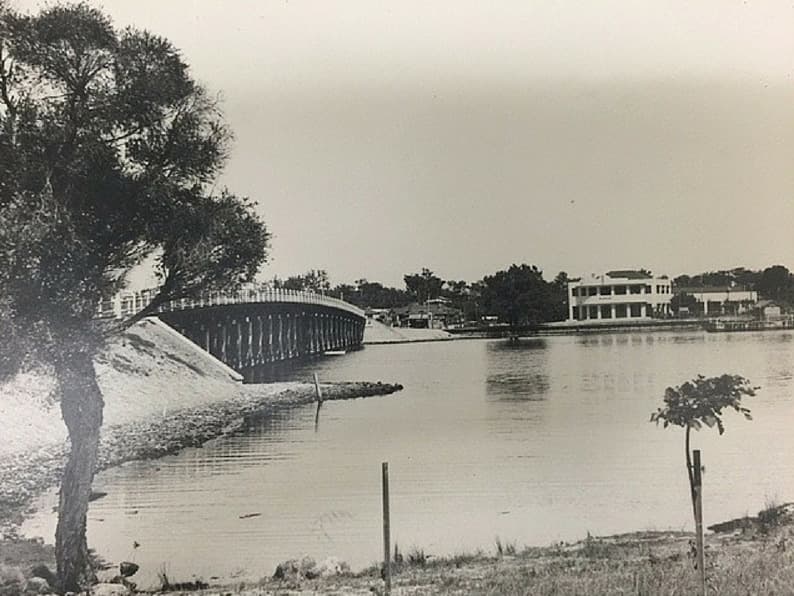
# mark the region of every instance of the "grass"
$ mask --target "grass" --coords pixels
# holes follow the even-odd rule
[[[789,504],[781,504],[775,499],[767,497],[764,508],[758,513],[757,518],[759,528],[762,533],[767,534],[780,527],[784,524],[790,522]]]
[[[590,536],[573,544],[558,543],[548,547],[517,549],[514,544],[497,537],[494,551],[458,554],[450,557],[433,557],[416,547],[407,555],[399,555],[400,565],[393,567],[393,593],[420,594],[483,594],[495,596],[531,595],[544,596],[581,595],[686,596],[697,593],[698,575],[690,554],[692,534],[683,532],[639,532],[631,534],[608,537]],[[708,535],[706,543],[708,594],[721,596],[776,595],[794,594],[794,548],[788,548],[794,529],[784,518],[780,525],[771,528],[768,534],[744,534],[739,531],[730,535]],[[378,592],[382,586],[380,567],[376,566],[340,584],[333,581],[311,588],[321,594]]]

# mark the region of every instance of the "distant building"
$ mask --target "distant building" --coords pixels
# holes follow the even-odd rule
[[[693,296],[696,302],[693,314],[708,316],[724,316],[739,315],[753,310],[758,302],[758,295],[756,291],[746,289],[740,286],[707,286],[703,287],[675,287],[675,295],[685,294]]]
[[[570,280],[568,284],[569,304],[569,321],[596,321],[638,319],[646,319],[654,317],[665,317],[670,315],[670,303],[673,294],[670,280],[665,276],[654,277],[650,272],[631,270],[617,270],[598,275],[594,274],[584,277]]]
[[[387,325],[393,325],[395,318],[392,309],[386,308],[368,308],[364,311],[367,318],[367,323],[369,326],[373,320]]]
[[[448,305],[449,301],[444,298],[436,298],[420,303],[413,303],[407,306],[395,309],[394,313],[399,320],[400,327],[432,328],[441,329],[463,322],[463,313],[459,310]]]
[[[769,321],[778,321],[786,318],[780,305],[774,301],[768,300],[761,300],[754,305],[754,315],[759,319]]]

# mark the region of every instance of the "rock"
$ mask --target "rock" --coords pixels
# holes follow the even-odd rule
[[[51,594],[54,592],[45,578],[37,577],[32,577],[27,580],[25,587],[25,594],[38,595],[47,594]]]
[[[331,556],[319,563],[316,568],[319,577],[324,577],[345,575],[350,573],[350,568],[348,564],[337,557]]]
[[[139,570],[139,565],[132,562],[125,561],[120,563],[119,567],[121,576],[126,578],[131,577]]]
[[[57,578],[53,572],[44,564],[37,564],[31,568],[30,573],[31,576],[39,578],[42,578],[47,581],[49,585],[54,586],[57,582]]]
[[[91,590],[92,596],[127,596],[132,593],[129,588],[122,584],[101,583],[93,586]]]

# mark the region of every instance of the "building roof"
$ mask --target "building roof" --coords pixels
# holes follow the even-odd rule
[[[577,283],[589,285],[597,285],[630,284],[631,282],[640,283],[646,282],[653,279],[666,280],[667,276],[654,276],[649,272],[645,270],[614,270],[604,273],[591,273],[578,278],[571,278],[568,280],[569,284],[573,284]]]
[[[614,270],[606,273],[606,277],[607,276],[611,278],[632,279],[650,279],[653,277],[650,273],[646,271],[636,270]]]

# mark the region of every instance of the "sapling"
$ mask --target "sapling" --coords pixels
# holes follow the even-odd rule
[[[754,396],[758,387],[753,387],[747,379],[738,375],[725,374],[720,376],[707,378],[701,375],[676,387],[669,387],[665,390],[664,405],[651,414],[650,422],[663,423],[664,428],[673,425],[685,428],[685,447],[686,465],[693,508],[693,513],[695,506],[695,495],[694,472],[690,447],[690,435],[691,429],[699,430],[704,425],[710,428],[716,426],[721,436],[725,430],[722,418],[724,408],[731,408],[744,416],[747,420],[752,420],[750,410],[742,405],[741,399],[745,396]]]

